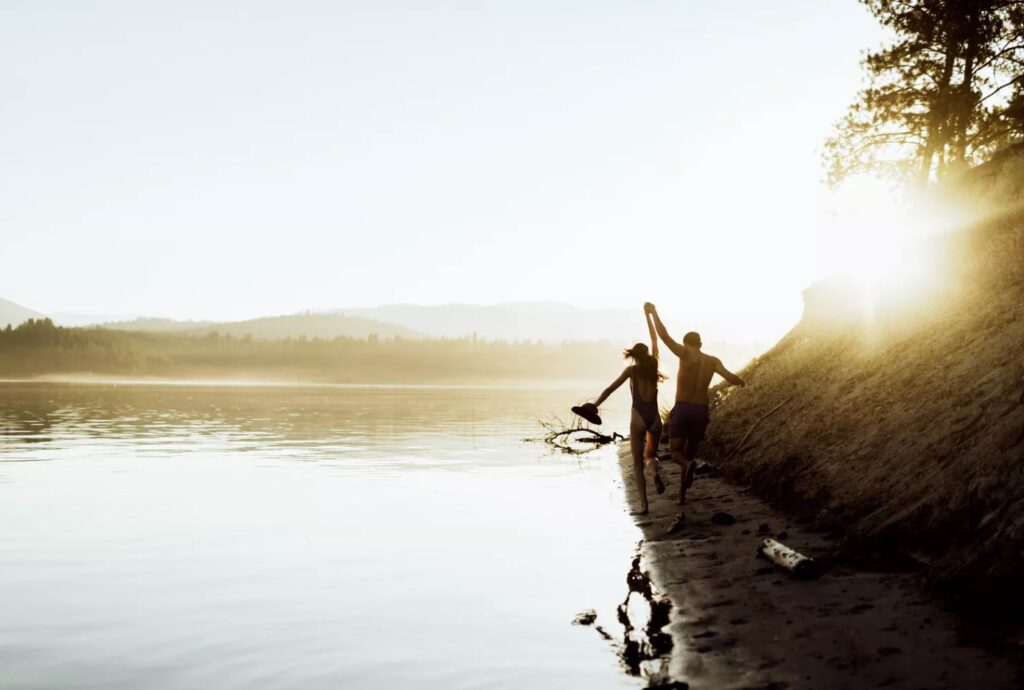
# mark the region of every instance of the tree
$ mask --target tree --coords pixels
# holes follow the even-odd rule
[[[869,81],[826,142],[825,162],[832,187],[858,173],[878,173],[905,181],[928,182],[982,161],[1024,133],[1022,120],[1013,108],[1010,88],[1020,86],[1024,70],[1024,3],[1020,0],[860,0],[893,37],[889,45],[866,55],[862,63]]]

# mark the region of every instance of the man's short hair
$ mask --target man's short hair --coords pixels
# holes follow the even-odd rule
[[[683,344],[686,345],[699,347],[703,345],[699,333],[695,332],[689,332],[684,335],[683,340]]]

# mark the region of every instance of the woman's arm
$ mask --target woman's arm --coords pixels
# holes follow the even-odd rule
[[[632,372],[632,366],[625,368],[622,374],[605,389],[595,401],[594,404],[597,408],[616,390],[629,378]]]
[[[658,314],[654,305],[650,303],[645,303],[645,310],[653,320],[657,332],[666,345],[673,353],[682,358],[685,351],[682,345],[676,342],[668,333],[667,329],[662,322]]]
[[[651,315],[645,310],[645,320],[647,324],[651,341],[651,352],[653,357],[657,360],[659,359],[658,343],[659,341]]]

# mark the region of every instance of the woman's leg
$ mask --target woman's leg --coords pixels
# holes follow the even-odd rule
[[[644,444],[646,433],[646,425],[636,409],[631,409],[630,440],[636,485],[640,501],[640,509],[639,514],[646,514],[648,510],[648,500],[646,490],[646,480],[644,470]]]
[[[643,416],[647,424],[648,428],[646,439],[645,457],[649,465],[651,460],[657,460],[657,453],[662,433],[663,422],[656,400],[646,404]]]

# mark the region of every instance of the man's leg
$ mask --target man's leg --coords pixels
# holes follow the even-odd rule
[[[681,471],[679,495],[676,502],[680,507],[684,504],[687,485],[685,480],[687,471],[686,456],[686,442],[683,437],[677,435],[677,424],[671,426],[670,448],[672,461],[681,467]],[[681,508],[676,517],[667,530],[667,534],[675,534],[685,527],[686,523],[685,513]]]
[[[696,465],[696,458],[697,448],[701,439],[695,435],[691,435],[686,438],[685,456],[687,463],[687,470],[684,476],[684,481],[687,488],[691,487],[694,482]]]
[[[644,457],[648,464],[651,459],[656,459],[656,448],[657,442],[653,439],[655,439],[654,435],[650,429],[646,433],[646,440]]]
[[[685,492],[693,484],[695,475],[697,449],[704,437],[705,431],[708,423],[706,419],[687,419],[681,425],[681,434],[684,447],[683,451],[684,467],[679,503],[682,504],[685,500]]]
[[[646,469],[652,473],[656,489],[658,494],[664,493],[665,489],[665,485],[660,475],[660,463],[657,456],[657,451],[660,441],[663,429],[662,422],[660,420],[647,432],[647,444],[645,448],[645,459]]]
[[[671,460],[681,468],[681,473],[679,493],[677,500],[677,504],[682,505],[685,501],[685,495],[687,487],[686,479],[688,470],[687,455],[687,444],[685,439],[681,437],[671,437],[670,442]]]

